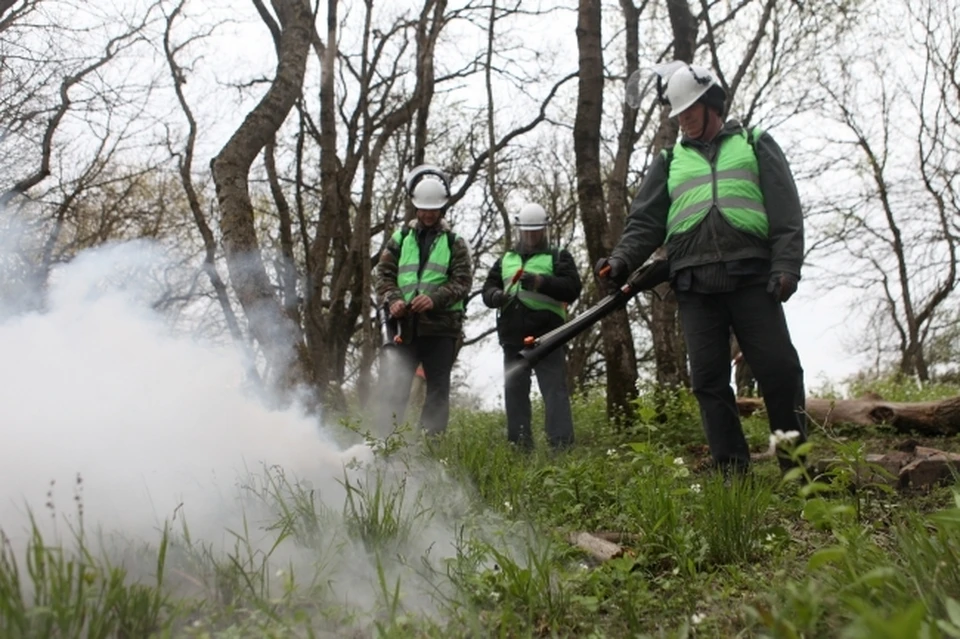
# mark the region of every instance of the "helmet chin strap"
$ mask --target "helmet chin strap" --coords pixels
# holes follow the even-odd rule
[[[703,111],[702,129],[697,139],[703,142],[710,142],[717,135],[723,124],[722,117],[710,107],[706,106]]]

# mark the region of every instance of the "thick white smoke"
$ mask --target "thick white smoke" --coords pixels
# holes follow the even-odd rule
[[[309,481],[324,509],[334,515],[334,530],[327,530],[333,557],[317,558],[315,548],[285,548],[275,555],[280,567],[297,561],[302,578],[309,582],[318,562],[331,572],[321,577],[344,588],[341,601],[363,607],[376,601],[377,567],[383,557],[351,536],[343,520],[346,475],[370,485],[369,470],[344,468],[353,460],[378,465],[369,447],[361,443],[345,450],[334,442],[333,431],[296,409],[271,410],[245,389],[244,362],[237,348],[205,344],[171,330],[166,320],[151,310],[151,276],[159,259],[148,244],[135,243],[87,252],[54,274],[43,311],[5,310],[0,327],[0,523],[8,537],[24,539],[29,526],[27,508],[45,523],[76,518],[74,498],[79,475],[84,526],[127,539],[156,543],[164,521],[185,516],[192,535],[214,548],[229,549],[234,537],[227,530],[242,530],[246,517],[255,545],[270,547],[277,534],[264,530],[270,519],[242,501],[237,484],[249,472],[262,474],[265,466],[282,467],[284,474]],[[463,509],[469,501],[436,469],[420,466],[416,472],[392,473],[393,480],[406,482],[406,509],[423,510],[414,500],[418,491],[427,484],[438,515],[421,519],[407,547],[392,550],[419,565],[423,554],[436,559],[454,556],[457,527],[445,513]],[[405,589],[404,605],[427,613],[432,606]],[[400,565],[387,566],[391,578],[420,579]],[[47,505],[52,481],[55,518]]]
[[[55,481],[58,495],[68,503],[76,475],[82,476],[86,514],[90,519],[129,530],[163,521],[179,503],[196,512],[207,510],[211,484],[228,489],[245,466],[254,470],[262,463],[281,466],[299,476],[340,475],[345,457],[320,428],[318,421],[294,411],[270,411],[244,390],[243,361],[233,348],[204,345],[182,335],[174,335],[165,322],[146,306],[144,244],[133,244],[85,254],[56,274],[49,291],[46,311],[11,316],[0,328],[0,404],[3,408],[0,499],[2,520],[7,530],[15,519],[10,509],[21,509],[24,501],[34,508],[44,505],[50,481]]]

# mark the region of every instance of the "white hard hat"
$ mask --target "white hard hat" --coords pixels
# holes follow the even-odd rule
[[[442,209],[447,205],[448,199],[447,189],[442,181],[428,177],[423,177],[416,185],[413,190],[411,200],[414,206],[418,209],[429,210]]]
[[[406,191],[409,196],[412,196],[413,189],[419,181],[428,176],[431,176],[442,181],[449,189],[450,181],[450,177],[447,172],[435,165],[427,164],[421,164],[409,170],[404,179]]]
[[[705,67],[687,64],[679,65],[674,63],[669,66],[665,65],[658,73],[660,80],[659,84],[661,100],[670,105],[669,117],[675,117],[692,106],[713,86],[719,86],[713,73]]]
[[[526,203],[520,210],[516,218],[516,223],[519,228],[523,230],[540,230],[547,226],[548,219],[546,211],[541,205],[534,203]]]

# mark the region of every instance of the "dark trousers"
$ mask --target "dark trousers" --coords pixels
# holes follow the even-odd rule
[[[418,365],[422,365],[426,383],[426,395],[420,419],[420,427],[429,434],[437,434],[446,430],[449,419],[449,403],[452,371],[455,355],[455,338],[436,336],[418,336],[410,343],[388,347],[381,353],[381,390],[384,394],[382,421],[386,428],[402,420],[409,401],[413,378]]]
[[[745,358],[762,390],[771,430],[796,431],[800,434],[797,444],[805,441],[807,429],[803,372],[798,355],[790,337],[781,303],[761,285],[743,287],[727,293],[710,294],[677,292],[680,316],[689,356],[693,391],[699,404],[703,426],[714,462],[722,468],[746,469],[751,461],[730,382],[729,333],[732,328]],[[781,458],[781,468],[791,465]]]
[[[545,406],[545,428],[548,442],[554,449],[571,445],[575,441],[569,395],[566,381],[565,356],[562,348],[558,348],[533,367]],[[519,360],[520,347],[503,345],[505,376],[505,402],[508,441],[527,449],[532,448],[533,444],[531,424],[532,414],[530,397],[531,383],[531,372],[529,368],[511,366]]]

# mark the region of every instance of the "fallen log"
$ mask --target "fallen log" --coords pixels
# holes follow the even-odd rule
[[[607,561],[623,555],[624,551],[622,547],[617,544],[598,537],[586,532],[576,532],[570,534],[568,538],[570,542],[594,558],[600,561]]]
[[[806,411],[813,420],[824,425],[841,423],[865,426],[886,425],[901,433],[915,433],[932,436],[960,435],[960,396],[942,400],[910,403],[885,401],[877,395],[849,400],[835,400],[810,397],[806,399]],[[758,398],[737,398],[737,404],[740,416],[749,416],[763,409],[763,400]]]
[[[865,459],[867,466],[853,469],[857,474],[856,483],[888,483],[900,488],[913,488],[928,487],[952,479],[960,470],[960,454],[922,446],[913,443],[900,449],[882,454],[866,454]],[[835,459],[821,459],[815,465],[817,474],[827,473],[833,468],[848,463]],[[873,467],[882,468],[888,475],[873,469]]]

